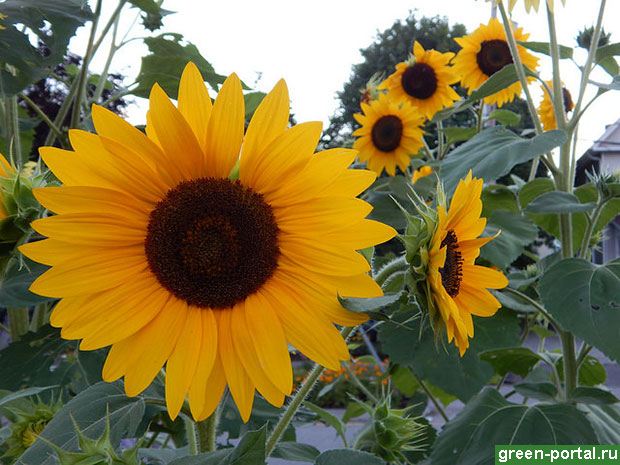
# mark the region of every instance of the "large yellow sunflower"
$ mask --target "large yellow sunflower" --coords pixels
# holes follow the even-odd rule
[[[14,173],[14,171],[10,164],[2,154],[0,154],[0,177],[6,178],[10,175]],[[0,220],[5,219],[8,215],[4,207],[2,197],[2,189],[0,186]]]
[[[359,151],[359,160],[367,163],[367,167],[380,175],[384,168],[389,175],[395,176],[397,166],[404,171],[410,160],[409,156],[417,153],[422,146],[423,131],[420,127],[423,123],[424,119],[417,109],[406,102],[397,103],[388,99],[385,94],[380,94],[378,99],[374,100],[369,104],[361,103],[363,114],[354,114],[355,119],[363,126],[352,133],[359,138],[354,143],[353,147]]]
[[[431,119],[435,113],[445,107],[453,106],[451,105],[461,97],[449,86],[459,81],[459,78],[448,62],[454,57],[454,52],[443,53],[433,50],[425,50],[416,40],[413,50],[413,56],[410,60],[396,64],[396,71],[378,86],[378,89],[387,89],[389,98],[395,102],[407,101],[417,108],[426,118]]]
[[[543,98],[537,110],[542,124],[545,131],[549,131],[557,128],[557,124],[554,111],[554,107],[551,98],[547,92],[545,87],[541,85],[541,88],[543,92]],[[574,106],[570,92],[564,87],[562,87],[562,94],[565,113],[571,112]],[[553,81],[545,81],[551,90],[553,90]]]
[[[486,224],[486,219],[481,217],[482,203],[480,199],[483,183],[482,179],[472,178],[471,170],[465,179],[460,181],[452,199],[447,214],[445,205],[438,205],[438,225],[431,241],[427,279],[430,285],[431,305],[433,319],[446,328],[448,343],[454,339],[462,357],[469,345],[469,338],[474,336],[472,315],[483,316],[491,316],[502,306],[487,289],[501,289],[509,283],[501,272],[474,264],[481,247],[494,238],[479,238]]]
[[[463,86],[468,88],[468,94],[482,85],[488,78],[508,64],[514,63],[508,46],[504,29],[499,20],[494,18],[486,25],[481,25],[473,33],[455,40],[462,48],[453,60],[455,72],[459,75]],[[518,81],[508,87],[484,99],[484,103],[501,105],[511,101],[520,94],[522,87]],[[521,45],[517,46],[522,63],[531,70],[535,70],[538,64],[538,59],[531,54]],[[526,41],[529,35],[522,32],[522,27],[514,30],[515,40],[520,41]],[[535,78],[529,77],[528,82]]]
[[[187,395],[194,419],[203,420],[214,411],[227,384],[244,421],[248,421],[256,388],[270,403],[280,407],[292,388],[292,371],[287,342],[327,368],[336,369],[348,356],[347,346],[333,323],[352,326],[367,318],[340,307],[336,296],[379,296],[383,292],[366,273],[370,267],[358,250],[388,240],[396,234],[391,227],[365,219],[372,206],[356,198],[377,177],[371,171],[347,169],[357,154],[354,150],[334,149],[313,154],[321,133],[321,123],[304,123],[287,129],[289,98],[285,82],[281,80],[259,105],[244,136],[244,102],[240,80],[233,74],[225,81],[213,106],[198,69],[190,62],[181,77],[177,108],[157,84],[152,88],[146,135],[104,108],[93,106],[93,122],[98,135],[76,130],[69,132],[74,151],[45,147],[40,155],[64,186],[35,189],[37,200],[57,215],[34,221],[31,226],[48,239],[24,245],[19,250],[34,260],[53,266],[33,283],[31,291],[60,299],[50,319],[66,339],[80,339],[83,351],[112,345],[103,370],[103,379],[111,382],[124,376],[126,394],[133,397],[145,389],[166,363],[166,401],[171,418],[176,417]]]

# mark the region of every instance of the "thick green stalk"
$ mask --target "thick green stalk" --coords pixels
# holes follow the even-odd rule
[[[566,331],[562,331],[559,333],[561,339],[563,356],[564,378],[564,400],[567,400],[577,385],[578,373],[575,351],[575,343],[573,334]]]
[[[11,340],[13,342],[17,341],[20,337],[22,335],[28,332],[30,323],[29,320],[28,308],[7,308],[8,313],[8,317]]]
[[[305,380],[293,397],[268,438],[266,444],[265,458],[269,457],[281,437],[293,418],[295,414],[325,368],[316,363]],[[352,334],[356,327],[346,327],[341,331],[342,337],[346,340]]]
[[[14,161],[20,168],[26,160],[22,160],[21,140],[20,135],[18,111],[17,96],[5,98],[6,133],[7,135],[7,141],[11,148]]]
[[[204,420],[196,423],[196,430],[198,434],[198,448],[201,453],[214,451],[216,446],[216,435],[221,409],[224,399],[222,399],[216,410],[211,415],[211,416]]]
[[[186,418],[185,422],[187,437],[188,441],[189,455],[198,455],[198,445],[196,436],[197,424],[190,418]]]

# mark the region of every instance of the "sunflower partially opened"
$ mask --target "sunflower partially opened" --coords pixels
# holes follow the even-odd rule
[[[111,382],[124,376],[126,394],[133,396],[143,391],[166,364],[166,401],[171,418],[176,417],[187,395],[193,418],[203,420],[214,411],[227,384],[244,421],[249,418],[256,388],[272,405],[280,406],[293,387],[288,343],[327,368],[336,369],[349,356],[345,342],[333,323],[352,326],[366,319],[341,307],[336,295],[366,297],[381,295],[381,290],[367,274],[369,263],[356,251],[383,242],[396,235],[392,228],[365,218],[372,206],[355,197],[375,180],[374,172],[347,169],[357,154],[354,150],[334,149],[313,154],[321,133],[321,123],[305,123],[287,129],[289,100],[286,84],[281,80],[261,103],[244,134],[244,101],[240,81],[233,73],[223,85],[213,105],[197,68],[189,63],[181,78],[177,108],[157,84],[152,88],[146,135],[104,108],[93,107],[93,120],[97,135],[75,130],[69,133],[74,152],[50,147],[41,149],[42,159],[64,185],[35,190],[36,199],[57,215],[34,221],[31,227],[48,238],[19,248],[26,256],[53,267],[37,279],[31,287],[32,292],[61,299],[50,318],[66,339],[81,339],[82,351],[112,345],[103,370],[103,379]]]

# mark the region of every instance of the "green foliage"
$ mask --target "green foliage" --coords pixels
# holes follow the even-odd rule
[[[314,463],[320,452],[317,448],[308,444],[293,442],[281,442],[276,445],[271,455],[273,458],[280,458],[285,460],[303,462]]]
[[[144,40],[149,49],[150,54],[143,57],[140,71],[137,80],[138,85],[130,92],[138,97],[148,98],[153,85],[157,82],[171,98],[176,99],[178,94],[178,88],[181,74],[187,63],[191,61],[197,66],[203,78],[213,89],[218,90],[220,85],[224,82],[225,77],[216,73],[210,63],[201,55],[196,46],[190,43],[186,45],[181,44],[183,35],[167,33],[156,37],[149,37]]]
[[[162,27],[162,21],[163,17],[173,12],[161,8],[161,2],[157,2],[154,0],[129,0],[133,7],[140,9],[144,13],[141,17],[145,28],[151,31],[154,31]]]
[[[0,60],[0,82],[4,96],[15,95],[29,85],[45,77],[58,63],[62,62],[69,41],[78,28],[92,18],[92,12],[86,3],[79,0],[68,0],[60,2],[53,0],[6,0],[0,4],[0,13],[7,18],[1,22],[5,29],[0,29],[0,48],[2,52]],[[44,52],[31,44],[27,34],[33,33],[49,52]],[[21,23],[25,28],[19,27]]]
[[[550,56],[550,44],[547,42],[519,42],[519,44],[528,49],[538,53],[544,54]],[[563,45],[559,45],[560,59],[571,59],[573,56],[573,48]]]
[[[565,404],[548,405],[540,404],[529,406],[510,403],[495,389],[487,389],[470,401],[467,405],[454,419],[447,423],[434,445],[431,457],[433,465],[480,464],[494,464],[494,444],[514,445],[521,444],[598,444],[598,440],[586,416],[575,407]]]
[[[541,359],[537,354],[528,348],[524,347],[512,347],[510,348],[503,348],[485,351],[480,354],[480,359],[485,361],[491,364],[498,375],[503,376],[510,372],[517,374],[524,379],[532,369]]]
[[[526,246],[535,240],[537,236],[537,230],[533,221],[526,217],[506,210],[494,210],[487,220],[487,225],[483,234],[484,236],[491,237],[499,233],[498,237],[486,244],[481,249],[480,256],[499,267],[505,269],[516,259],[520,256]]]
[[[597,348],[616,361],[620,361],[620,347],[618,343],[617,329],[620,325],[620,303],[618,291],[620,287],[620,258],[599,267],[583,259],[569,258],[559,262],[546,271],[540,282],[539,290],[542,301],[551,314],[563,327]]]
[[[84,445],[84,439],[80,439],[80,435],[90,438],[104,436],[108,420],[110,425],[109,440],[114,449],[118,448],[121,438],[132,437],[141,421],[144,413],[144,402],[142,397],[127,398],[121,382],[110,383],[100,382],[90,387],[69,401],[54,417],[47,425],[40,436],[48,441],[36,441],[19,459],[19,463],[25,465],[52,465],[56,463],[50,443],[67,452],[76,451],[81,440]],[[80,434],[76,431],[76,426],[79,430]]]
[[[538,214],[554,214],[571,213],[588,212],[596,207],[596,202],[581,203],[576,196],[565,192],[551,191],[542,194],[530,202],[525,209],[525,213]]]
[[[43,273],[49,269],[49,267],[33,261],[24,257],[21,265],[18,260],[13,260],[7,270],[3,280],[0,283],[0,301],[4,307],[22,307],[36,305],[53,300],[52,298],[42,296],[32,293],[28,289],[34,280]]]
[[[462,358],[458,355],[458,350],[452,345],[446,346],[436,345],[434,332],[425,324],[420,332],[420,318],[410,320],[415,314],[408,312],[393,317],[396,323],[386,322],[380,327],[379,334],[383,349],[389,356],[391,362],[410,367],[417,376],[465,402],[472,397],[492,378],[494,373],[491,365],[479,359],[479,353],[492,349],[515,346],[519,343],[519,329],[517,317],[514,313],[506,310],[501,310],[492,318],[474,318],[474,336],[471,340],[469,348]]]
[[[337,449],[327,451],[320,454],[315,461],[315,465],[358,465],[362,464],[367,465],[386,465],[386,462],[380,458],[372,454],[366,452],[349,449]]]
[[[530,160],[547,152],[563,143],[566,139],[566,134],[562,131],[557,130],[545,132],[530,139],[525,139],[502,127],[486,128],[474,137],[451,152],[441,166],[440,176],[447,194],[452,194],[460,179],[464,179],[470,169],[474,177],[482,178],[486,181],[494,180],[508,173],[516,165]]]

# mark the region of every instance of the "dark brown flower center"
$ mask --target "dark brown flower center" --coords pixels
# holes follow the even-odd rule
[[[412,97],[419,99],[427,99],[434,95],[437,88],[437,77],[433,68],[429,65],[425,63],[416,63],[405,70],[401,78],[401,84],[405,92]]]
[[[394,115],[389,115],[379,118],[374,124],[371,132],[372,142],[376,148],[384,152],[390,152],[399,147],[403,130],[403,125],[401,119]]]
[[[461,252],[459,251],[458,238],[453,230],[449,230],[441,243],[441,247],[446,247],[446,257],[444,267],[439,269],[442,280],[442,284],[448,294],[449,295],[454,298],[458,295],[462,278],[462,269],[463,261]]]
[[[489,77],[507,65],[513,63],[512,55],[506,41],[498,39],[487,41],[481,42],[481,48],[476,57],[479,68]]]
[[[239,181],[233,182],[227,179],[202,178],[190,181],[184,181],[168,192],[151,213],[145,244],[145,252],[149,267],[161,285],[178,298],[198,307],[220,309],[231,307],[259,289],[272,275],[276,268],[280,251],[277,242],[278,228],[270,206],[264,201],[261,195],[241,185]]]

